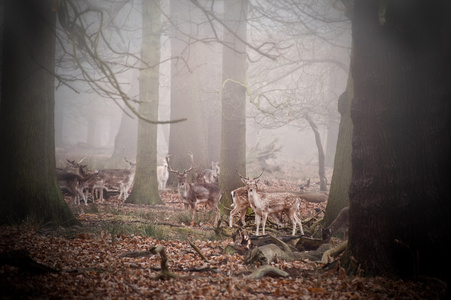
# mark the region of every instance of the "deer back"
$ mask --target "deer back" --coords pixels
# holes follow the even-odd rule
[[[343,207],[345,208],[341,209],[339,213],[332,223],[327,227],[323,229],[322,230],[322,236],[323,240],[329,240],[333,235],[339,231],[347,231],[349,226],[349,207]]]

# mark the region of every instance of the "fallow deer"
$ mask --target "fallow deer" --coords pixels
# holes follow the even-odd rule
[[[277,192],[273,193],[267,192],[257,191],[257,184],[261,175],[251,180],[240,175],[239,175],[243,183],[247,185],[249,203],[251,207],[255,212],[256,234],[258,237],[259,233],[260,222],[262,222],[262,226],[263,236],[265,233],[265,227],[268,215],[272,213],[276,213],[283,212],[287,214],[293,225],[292,235],[295,235],[296,229],[296,224],[299,224],[301,235],[304,235],[301,221],[297,215],[300,205],[300,198],[293,194],[289,193],[281,193]]]
[[[232,200],[233,202],[231,206],[234,207],[230,213],[229,224],[230,227],[233,227],[233,217],[239,212],[242,225],[245,226],[245,219],[247,208],[251,207],[249,202],[248,195],[248,190],[246,185],[245,187],[241,187],[234,190],[231,193]],[[280,226],[282,225],[282,221],[279,217],[278,213],[271,213],[269,216],[276,221],[277,225]],[[258,176],[253,179],[254,180],[258,179],[263,173]],[[240,176],[238,172],[239,177]]]
[[[158,189],[164,191],[166,188],[167,181],[169,177],[168,167],[169,155],[166,155],[165,159],[162,166],[158,166],[157,169],[157,175],[158,185]]]
[[[211,165],[211,169],[207,169],[203,170],[198,178],[202,180],[203,182],[208,183],[214,183],[218,182],[220,171],[219,162],[213,162],[212,160]]]
[[[343,207],[345,208],[341,209],[339,213],[333,222],[327,227],[323,229],[322,230],[322,236],[323,240],[328,242],[332,236],[336,234],[337,232],[342,231],[346,236],[349,226],[349,207]]]
[[[215,218],[213,223],[215,228],[217,226],[220,216],[220,212],[218,206],[219,200],[220,202],[221,192],[219,186],[215,184],[209,183],[189,183],[186,181],[187,173],[193,169],[194,165],[194,160],[193,155],[190,151],[188,154],[191,159],[191,166],[187,169],[182,172],[177,171],[172,169],[169,163],[169,161],[167,158],[166,160],[168,167],[169,172],[176,174],[178,183],[178,191],[180,200],[182,201],[186,209],[190,209],[192,218],[194,221],[194,215],[195,211],[196,203],[206,202],[210,206],[211,210],[215,212]]]

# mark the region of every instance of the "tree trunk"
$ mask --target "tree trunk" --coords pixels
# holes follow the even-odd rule
[[[160,43],[161,27],[159,1],[143,1],[142,6],[142,20],[143,24],[142,35],[142,44],[141,59],[151,67],[143,66],[139,78],[140,102],[138,110],[141,115],[149,119],[154,120],[158,120],[159,83]],[[159,195],[156,170],[157,168],[157,125],[149,123],[140,119],[138,122],[138,137],[136,163],[136,173],[132,191],[126,202],[138,204],[164,204]]]
[[[451,140],[449,136],[451,129],[451,25],[449,19],[451,8],[447,0],[430,2],[417,0],[404,2],[405,6],[395,2],[356,1],[354,5],[353,33],[354,49],[352,72],[354,79],[354,97],[351,108],[351,116],[354,126],[352,145],[352,180],[350,190],[350,220],[348,258],[352,255],[366,274],[379,274],[406,277],[422,275],[439,277],[449,282],[449,270],[444,262],[448,260],[450,235],[451,199]]]
[[[221,152],[221,159],[220,164],[221,170],[220,183],[221,189],[224,194],[221,203],[228,208],[232,202],[230,192],[242,185],[241,181],[236,171],[245,176],[246,167],[246,121],[245,117],[246,99],[246,76],[247,66],[246,45],[236,37],[238,36],[242,40],[246,41],[247,35],[247,22],[248,0],[231,0],[224,2],[224,18],[230,30],[224,29],[224,41],[225,45],[223,49],[223,74],[222,97]]]
[[[325,156],[321,141],[320,133],[319,133],[317,125],[315,123],[307,113],[305,117],[314,132],[316,144],[318,149],[318,172],[320,179],[320,191],[327,191],[327,179],[325,173]]]
[[[54,84],[55,34],[56,13],[52,9],[55,1],[10,0],[4,2],[4,29],[2,75],[2,98],[0,110],[0,139],[2,143],[0,150],[0,171],[1,175],[0,188],[2,195],[0,199],[0,223],[13,223],[25,221],[43,224],[48,222],[64,226],[78,223],[61,195],[56,179],[54,131]]]
[[[169,142],[169,153],[171,156],[170,166],[175,170],[189,169],[190,161],[187,152],[193,152],[196,166],[194,171],[190,172],[188,176],[189,181],[195,180],[195,171],[199,172],[210,166],[208,159],[207,135],[205,112],[201,99],[201,91],[203,84],[200,80],[198,69],[205,63],[201,55],[202,51],[198,51],[199,47],[203,46],[199,43],[195,43],[187,33],[197,36],[198,28],[195,27],[199,19],[199,9],[195,7],[190,1],[172,0],[170,3],[170,11],[172,23],[177,29],[174,30],[174,36],[171,37],[171,55],[174,59],[171,62],[171,119],[187,118],[187,121],[179,123],[171,124]],[[176,185],[176,177],[171,172],[169,182]]]
[[[349,205],[349,187],[351,180],[352,169],[351,171],[352,134],[353,128],[352,121],[350,117],[350,108],[352,99],[353,91],[352,76],[349,75],[347,89],[339,98],[338,103],[338,110],[341,115],[335,160],[334,161],[334,170],[331,182],[330,191],[323,223],[323,226],[326,227],[337,217],[341,209]]]

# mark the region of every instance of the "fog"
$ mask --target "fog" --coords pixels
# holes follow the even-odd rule
[[[337,3],[333,5],[327,1],[306,1],[297,7],[290,1],[281,1],[276,4],[270,1],[250,1],[247,30],[247,48],[248,66],[246,87],[248,91],[246,112],[247,118],[246,142],[249,149],[258,143],[263,146],[275,141],[281,149],[277,156],[278,160],[316,164],[318,153],[313,132],[304,117],[307,113],[318,125],[324,149],[328,152],[334,151],[339,120],[337,109],[338,96],[346,89],[350,50],[350,23]],[[100,25],[99,13],[86,14],[82,17],[87,29],[93,31],[101,27],[108,43],[98,43],[99,57],[109,65],[119,85],[115,88],[97,68],[95,63],[86,55],[71,50],[71,40],[63,35],[63,28],[59,28],[60,39],[57,48],[56,108],[55,112],[57,153],[67,156],[80,155],[112,157],[116,139],[123,117],[131,119],[126,135],[136,140],[137,130],[137,117],[125,106],[120,93],[125,93],[129,99],[139,100],[139,60],[141,48],[141,6],[139,1],[84,1],[76,2],[80,11],[92,9],[103,12],[103,26]],[[208,101],[220,107],[221,93],[221,81],[212,78],[221,78],[222,36],[221,18],[223,1],[197,1],[207,12],[201,10],[188,1],[182,1],[189,13],[182,16],[170,16],[169,1],[161,1],[161,51],[159,103],[159,120],[169,120],[171,116],[171,103],[172,63],[176,60],[184,63],[184,70],[178,76],[211,76],[211,80],[202,77],[200,84],[192,87],[198,99],[187,99],[187,105],[192,101]],[[170,124],[158,125],[158,157],[163,157],[169,150]],[[171,41],[175,38],[186,42],[180,57],[172,57]],[[216,20],[206,18],[208,12],[215,12]],[[212,117],[214,122],[220,122],[220,114]],[[131,142],[127,145],[134,152],[137,148]],[[94,79],[98,84],[89,83],[88,77]],[[186,15],[191,17],[181,22]],[[294,6],[300,11],[292,11]]]

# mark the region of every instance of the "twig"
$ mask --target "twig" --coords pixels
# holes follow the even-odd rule
[[[202,259],[203,260],[208,263],[210,263],[209,261],[198,247],[188,239],[187,239],[192,248],[197,252]]]

